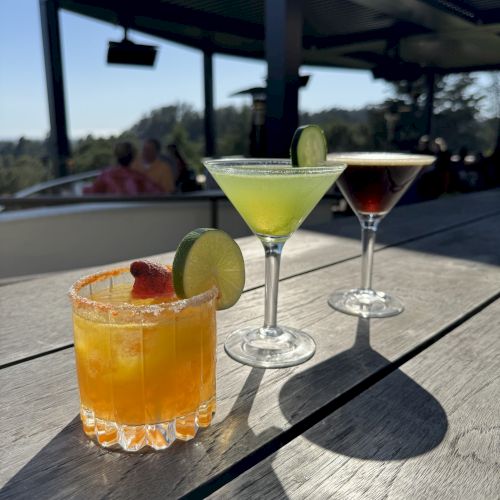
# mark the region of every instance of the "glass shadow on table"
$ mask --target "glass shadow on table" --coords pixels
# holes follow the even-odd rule
[[[248,421],[254,400],[265,372],[264,369],[252,368],[226,418],[206,429],[201,429],[194,440],[187,442],[176,441],[168,450],[155,453],[130,453],[106,450],[93,443],[83,433],[79,416],[75,416],[69,423],[0,489],[0,498],[35,498],[40,499],[106,497],[110,496],[122,499],[144,497],[171,498],[177,490],[184,494],[189,490],[190,476],[197,470],[206,477],[212,477],[217,473],[224,472],[208,489],[203,486],[195,487],[194,498],[204,497],[241,473],[241,461],[231,453],[231,448],[240,446],[241,439],[245,441],[245,447],[253,451],[276,436],[280,429],[271,427],[258,435],[253,431]],[[270,463],[265,475],[268,483],[272,485],[274,491],[283,493],[282,498],[286,495]]]
[[[377,383],[359,394],[342,406],[329,408],[328,422],[321,420],[319,425],[324,425],[320,431],[314,428],[302,434],[305,438],[330,451],[354,458],[383,461],[399,460],[421,455],[437,447],[444,438],[448,427],[448,419],[442,406],[431,394],[400,370],[396,369]],[[333,394],[346,389],[346,379],[353,371],[371,373],[392,363],[371,348],[370,342],[370,319],[359,318],[353,347],[296,375],[286,382],[280,392],[280,406],[286,418],[292,422],[296,420],[297,401],[307,401],[313,393],[307,388],[320,386]]]

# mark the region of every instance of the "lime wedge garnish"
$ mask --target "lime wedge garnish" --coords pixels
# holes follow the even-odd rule
[[[298,128],[295,132],[291,142],[290,153],[291,161],[293,166],[304,167],[315,167],[326,161],[327,151],[327,145],[325,136],[323,131],[318,125],[305,125]]]
[[[245,270],[243,257],[239,246],[228,234],[221,230],[206,228],[200,228],[190,232],[183,238],[176,251],[173,263],[173,278],[176,295],[180,298],[189,298],[204,292],[216,285],[219,291],[217,306],[218,310],[226,309],[234,305],[238,300],[243,290],[245,279]]]

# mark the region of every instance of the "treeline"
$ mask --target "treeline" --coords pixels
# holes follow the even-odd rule
[[[175,143],[186,159],[189,165],[196,169],[201,169],[201,160],[204,154],[204,132],[203,113],[186,104],[174,104],[154,110],[120,135],[103,138],[91,135],[72,142],[72,157],[69,164],[71,174],[105,167],[113,162],[113,148],[117,141],[130,140],[139,148],[144,139],[157,138],[165,149],[169,143]],[[0,194],[10,194],[35,183],[53,178],[48,151],[48,141],[31,140],[21,137],[18,142],[0,141]],[[300,120],[305,123],[317,123],[324,126],[330,139],[329,144],[334,145],[337,136],[339,147],[358,144],[360,149],[368,144],[361,137],[369,135],[369,126],[363,123],[367,115],[367,110],[352,111],[339,109],[333,109],[317,113],[304,113]],[[216,110],[216,146],[218,155],[248,155],[251,123],[251,107],[238,107],[228,106]]]

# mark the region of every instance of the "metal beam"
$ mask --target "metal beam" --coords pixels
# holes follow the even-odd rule
[[[42,33],[48,102],[51,131],[50,132],[50,152],[54,168],[59,176],[67,176],[67,160],[70,155],[70,150],[67,132],[63,77],[58,10],[58,6],[54,0],[40,0],[40,14]]]
[[[217,37],[213,50],[219,53],[251,58],[264,58],[264,28],[260,16],[260,6],[256,11],[255,22],[225,18],[221,13],[202,13],[204,6],[194,9],[186,6],[189,2],[171,4],[171,0],[143,0],[135,2],[132,10],[121,0],[58,0],[59,8],[64,8],[108,22],[119,23],[124,12],[128,12],[129,27],[148,34],[204,50],[207,34],[219,31],[226,35]],[[406,39],[409,35],[432,31],[440,32],[447,31],[487,32],[488,28],[480,28],[472,21],[468,22],[448,6],[466,6],[470,3],[465,0],[365,0],[349,0],[353,3],[363,6],[370,15],[382,14],[397,21],[392,26],[376,30],[329,36],[304,36],[303,46],[307,49],[329,49],[327,50],[305,50],[303,63],[315,66],[371,69],[373,64],[350,58],[341,53],[346,50],[353,51],[352,44],[379,41],[383,39]],[[443,74],[466,71],[498,69],[498,65],[466,67],[439,68],[435,71]],[[500,22],[500,9],[475,10],[484,23]],[[360,50],[373,50],[363,46]]]
[[[302,35],[303,21],[301,0],[266,0],[265,7],[265,31],[266,35],[265,44],[268,69],[267,84],[266,124],[268,156],[273,157],[288,157],[290,144],[294,132],[298,125],[298,100],[299,82],[298,73],[302,58]]]
[[[231,34],[236,33],[241,36],[251,39],[263,39],[264,33],[262,24],[248,22],[234,17],[229,18],[221,11],[217,13],[190,6],[182,6],[180,2],[176,3],[154,0],[142,0],[138,2],[125,2],[121,0],[108,0],[104,2],[100,0],[60,0],[62,8],[83,14],[101,18],[106,17],[109,22],[113,16],[120,23],[125,15],[131,22],[135,16],[153,19],[175,20],[175,23],[197,31],[202,38],[206,32],[214,32]],[[127,5],[132,3],[133,7]]]
[[[433,70],[436,74],[444,75],[462,73],[478,72],[493,71],[500,71],[500,62],[496,64],[481,65],[479,66],[467,66],[447,68],[438,68],[434,67]]]
[[[481,18],[480,12],[469,4],[460,0],[420,0],[426,3],[449,14],[460,17],[469,22],[472,22],[476,24],[481,24],[484,22]]]
[[[236,43],[235,47],[227,46],[218,47],[217,52],[240,57],[247,57],[253,59],[264,59],[264,52],[261,42],[263,38],[263,27],[256,26],[257,31],[250,32],[250,24],[242,22],[242,24],[232,22],[228,24],[227,19],[220,20],[210,28],[212,17],[203,15],[203,23],[201,27],[193,24],[194,18],[188,15],[185,8],[180,10],[165,10],[168,3],[162,3],[162,11],[153,10],[151,5],[143,2],[134,7],[134,15],[123,16],[124,3],[108,2],[103,2],[99,0],[87,0],[83,2],[75,0],[59,0],[60,8],[106,22],[114,24],[121,24],[125,19],[129,29],[137,31],[201,50],[205,49],[206,32],[213,31],[213,26],[220,26],[222,22],[226,31],[229,26],[237,29],[238,35],[231,33],[232,43]],[[185,24],[179,24],[178,13]],[[256,33],[260,33],[260,39],[256,40]]]
[[[205,143],[205,155],[211,157],[215,155],[215,120],[213,98],[213,55],[210,51],[204,50],[203,55],[204,81],[204,121]]]
[[[304,36],[303,44],[305,49],[324,49],[335,48],[342,52],[343,47],[361,43],[382,41],[391,40],[396,40],[414,35],[426,34],[430,32],[429,30],[411,23],[403,22],[398,22],[389,27],[371,30],[345,34],[318,37],[310,36]]]
[[[455,14],[430,5],[423,0],[399,0],[396,2],[393,0],[351,0],[352,2],[362,6],[400,20],[413,23],[434,31],[446,31],[466,28],[470,29],[475,23],[468,21]]]

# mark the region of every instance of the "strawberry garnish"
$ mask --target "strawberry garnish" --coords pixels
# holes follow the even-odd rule
[[[147,261],[134,261],[130,267],[130,273],[134,276],[135,280],[132,290],[132,298],[143,299],[164,296],[170,296],[174,295],[173,281],[171,271],[165,267],[155,263]]]

